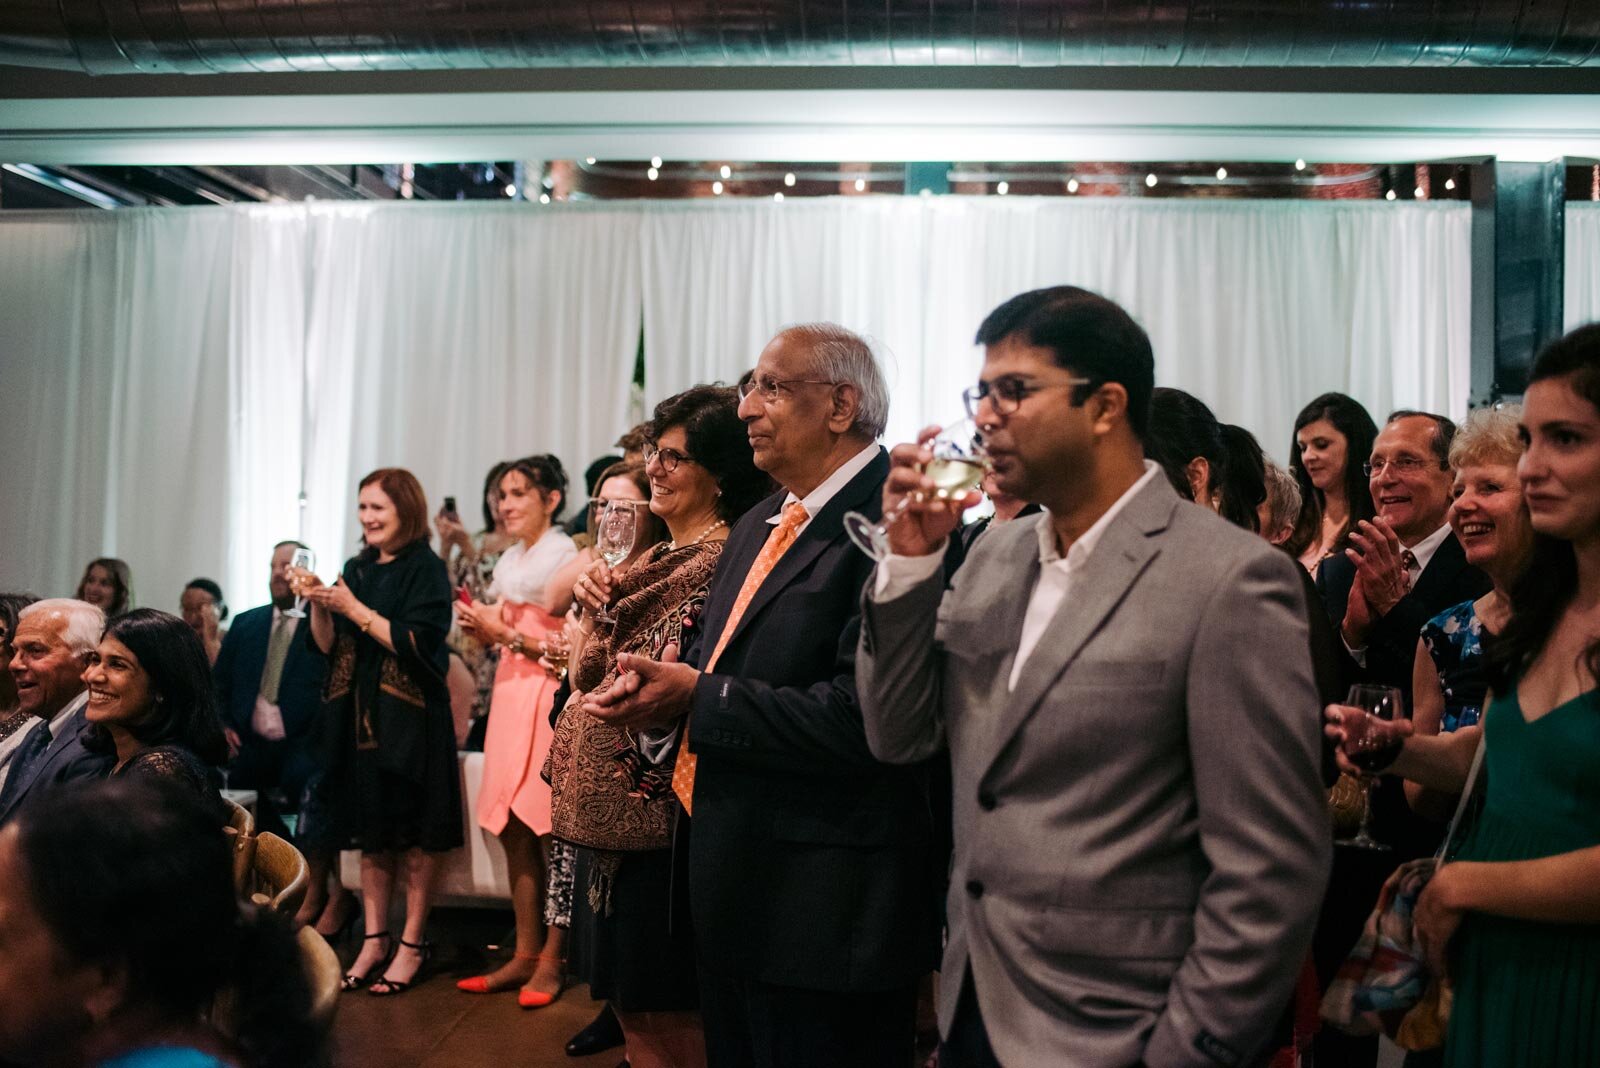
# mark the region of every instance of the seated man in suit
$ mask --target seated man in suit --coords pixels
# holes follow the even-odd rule
[[[1406,410],[1392,413],[1374,442],[1366,468],[1376,516],[1350,532],[1350,549],[1323,561],[1316,581],[1329,615],[1353,660],[1351,670],[1359,680],[1399,688],[1409,714],[1416,648],[1423,624],[1446,608],[1483,595],[1491,586],[1490,578],[1469,564],[1446,519],[1454,480],[1447,458],[1456,426],[1444,416]],[[1316,936],[1315,954],[1319,979],[1326,985],[1353,945],[1385,879],[1400,862],[1429,854],[1437,847],[1444,826],[1416,815],[1406,800],[1401,779],[1381,778],[1371,794],[1370,833],[1393,850],[1337,849],[1331,889]],[[1376,1038],[1350,1038],[1325,1027],[1316,1037],[1317,1063],[1370,1068],[1377,1060]]]
[[[322,706],[321,693],[328,663],[303,636],[309,620],[285,614],[295,603],[286,573],[298,542],[285,540],[274,547],[269,572],[270,603],[239,614],[224,639],[212,672],[225,731],[235,755],[229,767],[229,787],[256,790],[258,829],[291,838],[281,816],[280,806],[297,807],[318,759],[312,743],[316,720]],[[323,900],[315,886],[307,899]]]
[[[766,346],[749,381],[741,383],[741,406],[756,464],[782,487],[734,526],[711,584],[699,634],[681,664],[621,656],[626,675],[584,707],[611,722],[646,728],[688,715],[687,740],[675,759],[674,788],[691,819],[688,852],[689,897],[701,970],[702,1010],[710,1068],[874,1068],[911,1063],[917,982],[934,966],[937,943],[937,879],[926,767],[886,767],[868,749],[856,693],[855,658],[861,591],[872,564],[847,538],[842,518],[853,509],[876,518],[889,459],[875,442],[885,427],[889,394],[869,346],[857,335],[829,323],[787,328]]]
[[[83,675],[100,641],[106,618],[98,607],[74,599],[47,599],[30,604],[19,613],[9,670],[16,685],[20,708],[35,719],[17,732],[23,737],[0,770],[0,824],[4,824],[24,804],[66,782],[106,777],[113,766],[113,755],[88,753],[78,736],[89,726],[84,714],[89,699]]]
[[[866,598],[857,670],[868,741],[880,759],[910,764],[949,748],[953,774],[955,843],[940,994],[941,1067],[1159,1068],[1254,1065],[1292,994],[1326,878],[1329,849],[1304,595],[1293,560],[1203,507],[1182,501],[1143,450],[1154,374],[1148,337],[1120,307],[1092,293],[1066,286],[1020,294],[993,311],[977,334],[986,351],[979,386],[966,394],[1002,488],[1045,507],[1041,515],[1011,522],[983,536],[946,590],[938,559],[966,501],[937,502],[920,467],[931,455],[918,444],[896,447],[882,505],[886,512],[910,493],[927,494],[890,532],[893,553],[878,569]]]

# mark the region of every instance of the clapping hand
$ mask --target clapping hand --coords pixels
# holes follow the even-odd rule
[[[1402,558],[1403,549],[1398,536],[1388,522],[1381,518],[1360,522],[1349,533],[1350,546],[1344,552],[1356,569],[1343,626],[1346,639],[1354,646],[1363,646],[1373,624],[1393,609],[1409,590],[1408,574]]]
[[[465,632],[482,643],[488,645],[504,642],[508,633],[511,629],[505,620],[505,605],[473,601],[469,603],[457,601],[456,606],[456,615],[458,623]]]
[[[300,593],[313,605],[352,618],[364,607],[349,588],[345,585],[342,576],[331,586],[325,585],[314,575],[308,572],[302,572],[310,578],[301,580]]]

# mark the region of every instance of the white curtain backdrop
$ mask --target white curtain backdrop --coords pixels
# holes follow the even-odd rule
[[[1575,202],[1566,204],[1565,229],[1564,313],[1566,329],[1570,330],[1579,326],[1600,321],[1600,203]]]
[[[173,609],[183,582],[202,573],[219,579],[238,608],[262,601],[270,544],[298,533],[314,546],[327,575],[355,548],[355,482],[377,465],[409,466],[421,478],[433,507],[452,494],[471,523],[483,474],[492,461],[532,451],[555,451],[573,478],[629,424],[630,383],[642,325],[645,335],[647,403],[704,380],[734,381],[782,324],[828,318],[864,332],[881,346],[892,391],[890,440],[955,416],[980,363],[970,339],[984,314],[1026,288],[1070,282],[1121,301],[1152,334],[1161,382],[1192,390],[1283,460],[1295,411],[1319,391],[1351,392],[1378,416],[1399,405],[1462,414],[1468,393],[1470,209],[1456,204],[1067,201],[1048,198],[870,198],[816,200],[580,204],[310,205],[0,215],[0,495],[0,587],[68,594],[89,557],[115,554],[131,561],[140,603]],[[1586,248],[1593,273],[1599,216],[1569,210],[1569,249]],[[1568,257],[1569,310],[1579,272]]]
[[[408,466],[422,480],[432,507],[454,494],[469,525],[477,526],[479,488],[490,463],[529,451],[560,455],[582,501],[582,468],[624,429],[641,319],[637,214],[627,208],[546,212],[525,205],[451,204],[130,210],[111,213],[16,213],[0,220],[0,386],[8,417],[1,421],[0,588],[69,595],[86,560],[110,554],[130,561],[139,603],[175,611],[182,584],[200,573],[219,579],[237,608],[263,602],[271,544],[302,535],[319,553],[319,569],[329,577],[356,546],[354,495],[360,475],[379,465]]]
[[[1222,419],[1253,429],[1270,453],[1286,461],[1294,415],[1309,398],[1328,389],[1348,392],[1381,417],[1397,406],[1464,414],[1470,374],[1470,210],[1467,205],[1330,202],[1151,202],[1038,198],[846,198],[826,201],[650,205],[645,227],[646,393],[651,403],[695,381],[737,379],[780,325],[830,318],[867,334],[886,348],[893,398],[888,439],[904,440],[924,425],[958,417],[960,391],[975,380],[982,354],[970,342],[983,316],[1010,295],[1041,286],[1072,283],[1101,293],[1126,306],[1152,335],[1160,383],[1187,389],[1208,402]]]

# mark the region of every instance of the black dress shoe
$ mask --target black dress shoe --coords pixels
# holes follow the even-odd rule
[[[591,1023],[577,1033],[566,1043],[565,1052],[570,1057],[585,1057],[621,1046],[624,1040],[620,1024],[608,1003]]]

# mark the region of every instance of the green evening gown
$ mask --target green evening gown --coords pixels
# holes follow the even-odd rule
[[[1600,924],[1557,924],[1469,913],[1460,929],[1454,946],[1456,995],[1446,1048],[1447,1068],[1582,1068],[1600,1065]],[[1527,723],[1515,692],[1494,700],[1486,719],[1487,802],[1456,859],[1492,862],[1526,860],[1600,846],[1600,691],[1592,690]]]

